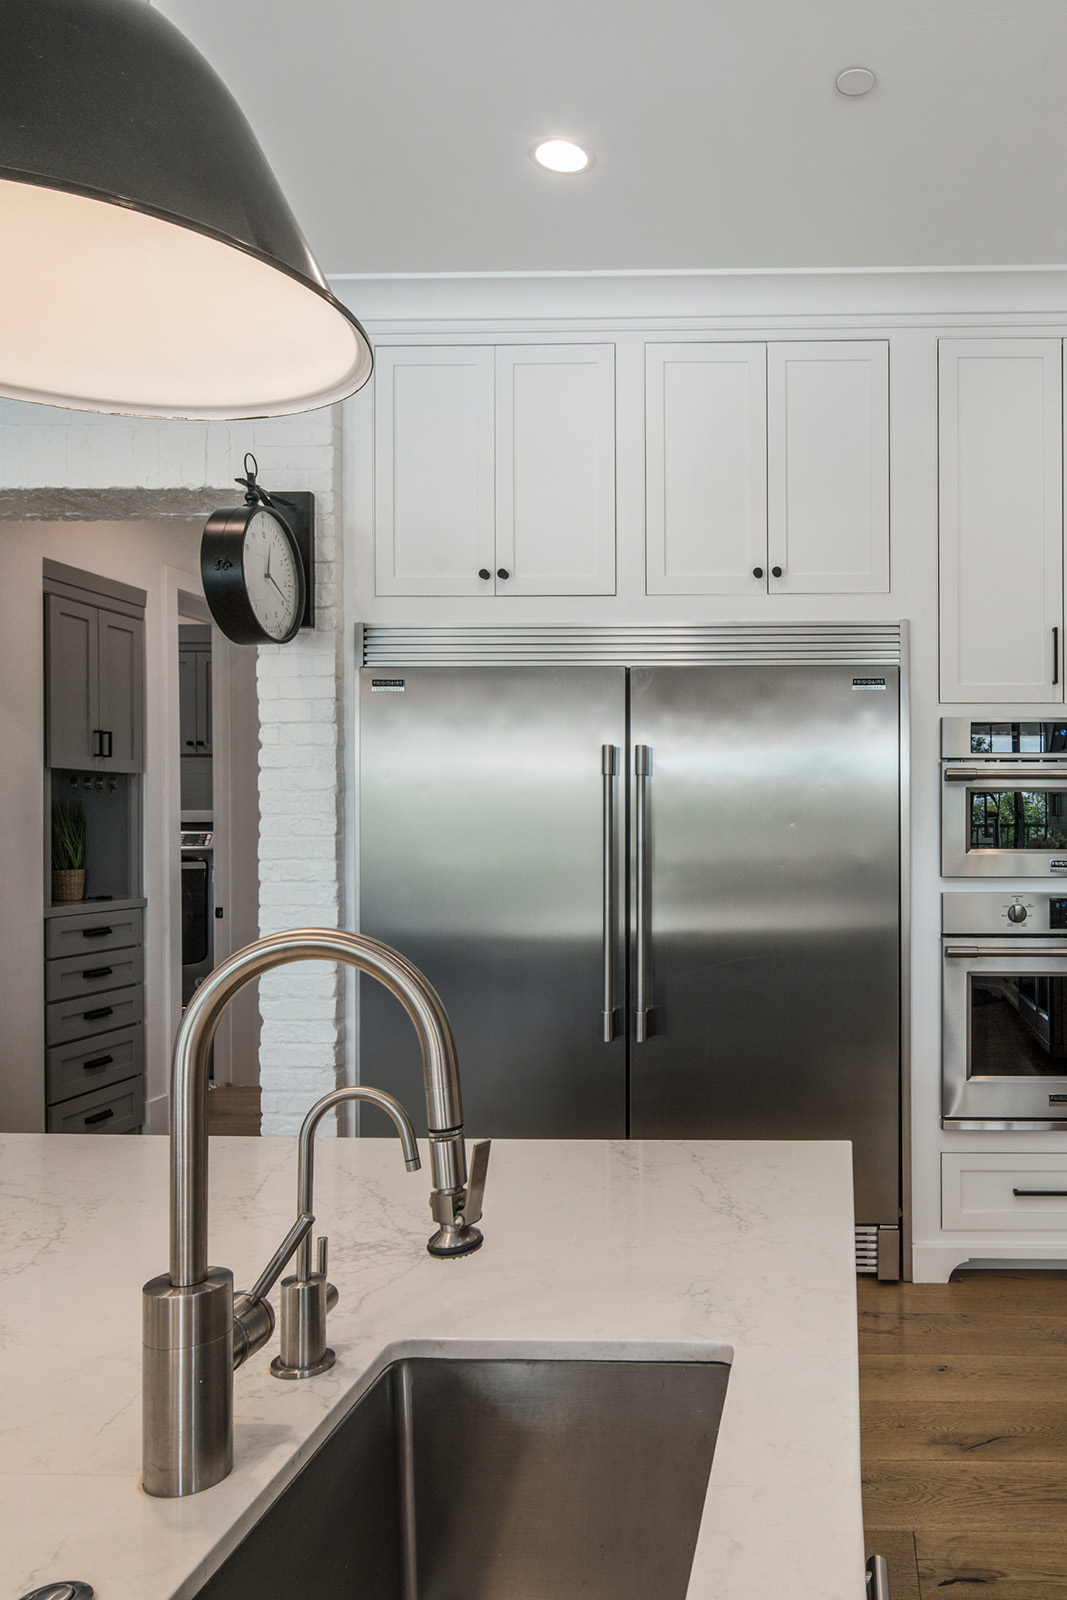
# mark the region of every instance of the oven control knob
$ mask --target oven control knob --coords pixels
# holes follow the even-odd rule
[[[1014,902],[1008,908],[1008,917],[1011,922],[1017,924],[1023,923],[1027,918],[1027,909],[1021,902]]]

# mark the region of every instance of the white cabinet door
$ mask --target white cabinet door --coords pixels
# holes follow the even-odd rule
[[[1063,702],[1060,632],[1063,618],[1062,545],[1062,345],[1059,339],[939,341],[940,596],[941,696],[943,701]]]
[[[375,354],[375,592],[380,595],[469,595],[493,592],[494,554],[494,363],[492,347],[378,348]]]
[[[762,344],[722,344],[689,342],[646,345],[646,592],[666,594],[720,594],[757,592],[766,588],[766,347]]]
[[[612,594],[615,590],[615,370],[613,345],[531,345],[496,349],[496,593],[520,595]]]
[[[887,342],[813,342],[773,343],[768,346],[768,559],[771,593],[887,592],[889,588],[888,350]]]

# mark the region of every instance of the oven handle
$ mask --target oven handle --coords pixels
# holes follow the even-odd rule
[[[963,958],[991,957],[998,958],[1029,959],[1067,958],[1067,942],[1062,946],[1045,947],[1024,945],[1021,939],[1018,944],[994,947],[988,946],[945,946],[943,951],[944,957]]]
[[[984,783],[996,788],[1002,788],[1015,783],[1039,784],[1044,783],[1058,784],[1067,782],[1067,766],[1060,761],[1054,764],[1035,766],[991,766],[980,769],[945,766],[943,776],[946,783]]]

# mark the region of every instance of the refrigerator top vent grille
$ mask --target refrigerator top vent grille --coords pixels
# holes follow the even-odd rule
[[[842,662],[870,665],[896,665],[902,661],[902,628],[899,623],[790,625],[757,623],[623,628],[489,627],[415,627],[365,625],[357,654],[365,667],[537,664],[554,665],[609,664],[831,664]]]

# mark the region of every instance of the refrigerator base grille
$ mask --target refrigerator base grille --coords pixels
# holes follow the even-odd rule
[[[856,1270],[858,1275],[877,1275],[878,1267],[878,1236],[879,1230],[877,1224],[868,1226],[855,1226],[855,1248]]]

